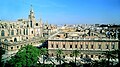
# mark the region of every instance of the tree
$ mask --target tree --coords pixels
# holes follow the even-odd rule
[[[48,54],[48,49],[46,48],[41,48],[40,50],[40,54],[43,55],[43,65],[45,61],[45,59],[46,57],[44,56]]]
[[[104,59],[100,60],[95,60],[90,63],[90,67],[107,67],[106,62],[106,60]]]
[[[94,61],[92,61],[90,66],[92,67],[99,67],[98,64],[99,66],[99,62],[96,60]]]
[[[57,56],[57,61],[58,59],[60,66],[61,64],[61,54],[63,54],[62,49],[58,49],[56,52]]]
[[[4,66],[3,65],[2,58],[2,56],[5,52],[5,51],[1,46],[0,49],[0,67]]]
[[[13,67],[28,67],[36,65],[36,64],[38,60],[38,56],[40,55],[39,51],[40,50],[35,47],[31,45],[26,45],[28,46],[23,47],[17,52],[15,56],[12,56],[10,60],[9,59],[8,64],[12,65],[10,66]]]
[[[114,53],[112,52],[114,51],[107,51],[104,53],[102,54],[105,55],[107,59],[107,65],[108,67],[110,63],[110,59],[115,59],[116,57]]]
[[[39,43],[44,43],[46,41],[43,39],[39,41],[41,42]]]
[[[79,50],[73,50],[72,54],[73,54],[74,57],[75,55],[75,65],[76,63],[76,58],[79,54],[80,53]]]

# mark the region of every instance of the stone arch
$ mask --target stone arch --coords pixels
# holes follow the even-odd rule
[[[1,36],[5,36],[5,31],[3,29],[1,32]]]
[[[14,38],[14,42],[17,42],[17,38]]]

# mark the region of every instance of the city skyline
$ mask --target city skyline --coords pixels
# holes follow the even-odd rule
[[[102,24],[119,24],[120,20],[120,1],[118,0],[73,0],[75,1],[71,0],[34,0],[36,1],[30,0],[16,0],[18,1],[12,0],[2,0],[0,3],[1,4],[0,9],[1,9],[0,14],[0,20],[4,20],[15,21],[18,19],[22,19],[20,18],[27,19],[28,17],[29,12],[30,8],[30,5],[33,5],[33,9],[37,20],[38,22],[41,17],[45,23],[46,20],[47,22],[53,24],[93,24],[97,23]]]

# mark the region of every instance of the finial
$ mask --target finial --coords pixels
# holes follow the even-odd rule
[[[31,3],[31,12],[33,12],[33,7]]]
[[[31,6],[32,8],[32,3]]]

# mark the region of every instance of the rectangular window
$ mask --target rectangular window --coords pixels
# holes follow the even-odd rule
[[[83,48],[83,45],[80,45],[80,48]]]
[[[70,48],[72,48],[72,45],[70,45]]]
[[[52,43],[51,45],[52,49],[54,47]]]
[[[101,49],[101,45],[98,45],[98,49]]]
[[[115,49],[115,45],[112,45],[112,49]]]
[[[86,45],[87,50],[88,49],[88,45]]]
[[[109,45],[106,45],[106,49],[109,49]]]
[[[77,48],[77,45],[75,45],[75,48]]]
[[[63,45],[63,48],[65,48],[65,45]]]
[[[58,44],[57,43],[56,48],[58,48]]]
[[[91,49],[93,49],[93,45],[91,45]]]
[[[93,58],[93,55],[91,55],[91,58]]]

